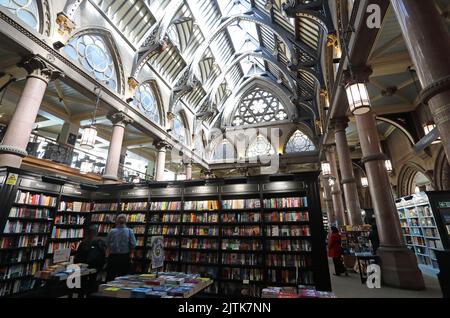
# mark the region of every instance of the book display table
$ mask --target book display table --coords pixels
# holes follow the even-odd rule
[[[202,278],[198,275],[173,272],[174,273],[162,273],[152,274],[132,275],[116,278],[116,280],[100,285],[99,291],[91,296],[94,297],[119,298],[191,298],[205,290],[213,284],[213,280],[206,278]]]
[[[67,296],[71,299],[75,293],[80,297],[86,296],[94,291],[96,287],[95,286],[97,275],[97,271],[94,269],[89,269],[86,264],[78,264],[78,269],[74,269],[67,264],[51,266],[42,271],[36,273],[35,278],[44,284],[44,292],[41,294],[45,297],[51,297],[49,298]]]

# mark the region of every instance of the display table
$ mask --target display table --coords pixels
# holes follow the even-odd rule
[[[98,292],[91,295],[91,297],[110,298],[191,298],[200,293],[212,285],[213,281],[208,278],[202,278],[198,275],[181,273],[158,273],[156,274],[130,275],[116,278],[116,280],[100,285]]]
[[[97,271],[94,269],[82,268],[78,271],[58,271],[52,272],[51,270],[41,271],[35,274],[35,278],[45,283],[43,295],[49,298],[68,296],[70,299],[75,294],[82,297],[90,294],[96,288],[95,284],[97,276]],[[76,283],[71,280],[71,275],[78,276],[81,281],[78,289],[76,285],[74,288],[70,288],[70,283]]]

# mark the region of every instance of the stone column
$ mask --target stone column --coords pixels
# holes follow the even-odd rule
[[[19,168],[22,163],[22,159],[28,155],[26,151],[30,136],[47,87],[49,82],[63,75],[51,66],[39,56],[34,56],[19,64],[19,66],[25,68],[28,74],[24,89],[4,137],[2,145],[0,145],[0,166],[5,166]]]
[[[131,118],[130,118],[121,112],[108,116],[113,124],[113,130],[110,144],[106,166],[105,171],[103,178],[105,181],[105,183],[116,183],[119,179],[118,175],[122,150],[123,138],[124,140],[125,127],[132,122]]]
[[[340,179],[337,167],[336,159],[335,146],[328,146],[326,150],[326,156],[327,160],[330,164],[331,172],[331,177],[333,177],[335,181],[333,186],[331,186],[331,192],[334,210],[334,215],[338,226],[342,226],[347,224],[346,220],[344,203],[343,203],[341,186],[340,185]]]
[[[436,6],[432,1],[390,0],[395,12],[404,36],[405,41],[417,71],[418,76],[424,90],[422,91],[423,103],[428,102],[436,124],[442,138],[443,146],[449,162],[450,162],[450,65],[449,61],[450,51],[450,37],[445,19],[439,13]]]
[[[346,129],[348,125],[348,118],[342,118],[333,122],[334,130],[335,132],[336,148],[339,161],[339,166],[341,174],[345,200],[345,202],[348,212],[349,225],[360,225],[363,223],[362,219],[361,210],[355,177],[354,174],[350,151],[348,145],[346,134]]]
[[[356,117],[357,128],[362,150],[363,158],[369,183],[369,187],[376,219],[380,241],[380,247],[377,253],[381,260],[382,279],[385,284],[400,288],[419,290],[424,288],[424,283],[422,275],[418,267],[416,257],[406,246],[401,230],[399,218],[385,165],[386,156],[382,152],[378,131],[374,114],[370,112]]]
[[[333,207],[333,202],[331,192],[331,188],[327,179],[323,177],[322,180],[323,187],[325,196],[324,197],[325,206],[327,210],[328,220],[330,225],[336,225],[336,219]]]
[[[186,180],[192,180],[192,163],[187,163],[186,162],[185,167]]]
[[[155,180],[158,181],[165,181],[165,168],[166,154],[167,150],[169,147],[168,143],[164,141],[159,141],[154,144],[156,148],[157,152],[156,165],[156,171]]]

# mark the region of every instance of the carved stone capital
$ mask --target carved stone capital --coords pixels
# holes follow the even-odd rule
[[[137,88],[139,85],[139,83],[135,78],[131,77],[128,80],[128,86],[130,90],[134,92]]]
[[[336,152],[336,146],[335,144],[332,144],[328,145],[324,145],[324,148],[325,152],[333,153]]]
[[[58,13],[56,21],[58,25],[59,26],[58,31],[61,35],[65,35],[66,34],[70,35],[72,32],[76,27],[75,23],[63,12],[59,12],[61,13]]]
[[[160,152],[164,152],[168,150],[172,149],[172,147],[167,141],[163,140],[155,140],[153,144],[159,153]]]
[[[363,157],[361,160],[363,164],[368,163],[366,162],[377,161],[383,161],[388,160],[388,158],[386,154],[380,153],[379,154],[375,154]]]
[[[130,124],[134,122],[133,121],[129,116],[122,112],[118,112],[116,113],[110,114],[107,116],[109,120],[113,123],[114,126],[120,126],[125,127]]]
[[[51,81],[55,80],[61,77],[64,77],[64,73],[63,73],[47,63],[42,57],[36,55],[34,56],[28,57],[18,64],[18,66],[23,68],[29,73],[29,77],[33,77],[41,79],[47,83]]]

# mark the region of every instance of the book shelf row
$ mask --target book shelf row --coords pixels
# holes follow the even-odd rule
[[[234,199],[231,195],[223,196],[216,190],[206,193],[202,192],[207,186],[197,188],[188,195],[183,192],[148,190],[144,193],[162,193],[157,195],[134,195],[132,191],[104,196],[78,191],[63,193],[62,188],[38,180],[39,186],[35,187],[19,178],[16,186],[8,187],[8,191],[13,191],[15,200],[4,205],[9,207],[9,214],[2,224],[3,228],[0,244],[0,260],[2,277],[7,279],[0,282],[2,296],[25,291],[34,285],[34,279],[28,280],[28,276],[52,263],[52,254],[61,249],[76,250],[88,226],[97,225],[101,237],[110,232],[118,215],[122,213],[127,216],[128,225],[136,235],[137,245],[135,270],[145,272],[151,269],[149,240],[153,236],[163,236],[166,260],[166,270],[173,269],[203,273],[216,272],[219,281],[210,288],[217,291],[229,288],[222,283],[239,284],[246,280],[267,283],[274,279],[287,283],[312,283],[311,265],[320,266],[321,259],[314,261],[312,227],[320,231],[322,219],[311,220],[310,202],[306,188],[300,182],[291,182],[294,186],[267,196],[262,186],[248,185],[254,193],[236,192]],[[302,276],[298,272],[309,272],[311,279]],[[321,270],[325,270],[324,263]]]

